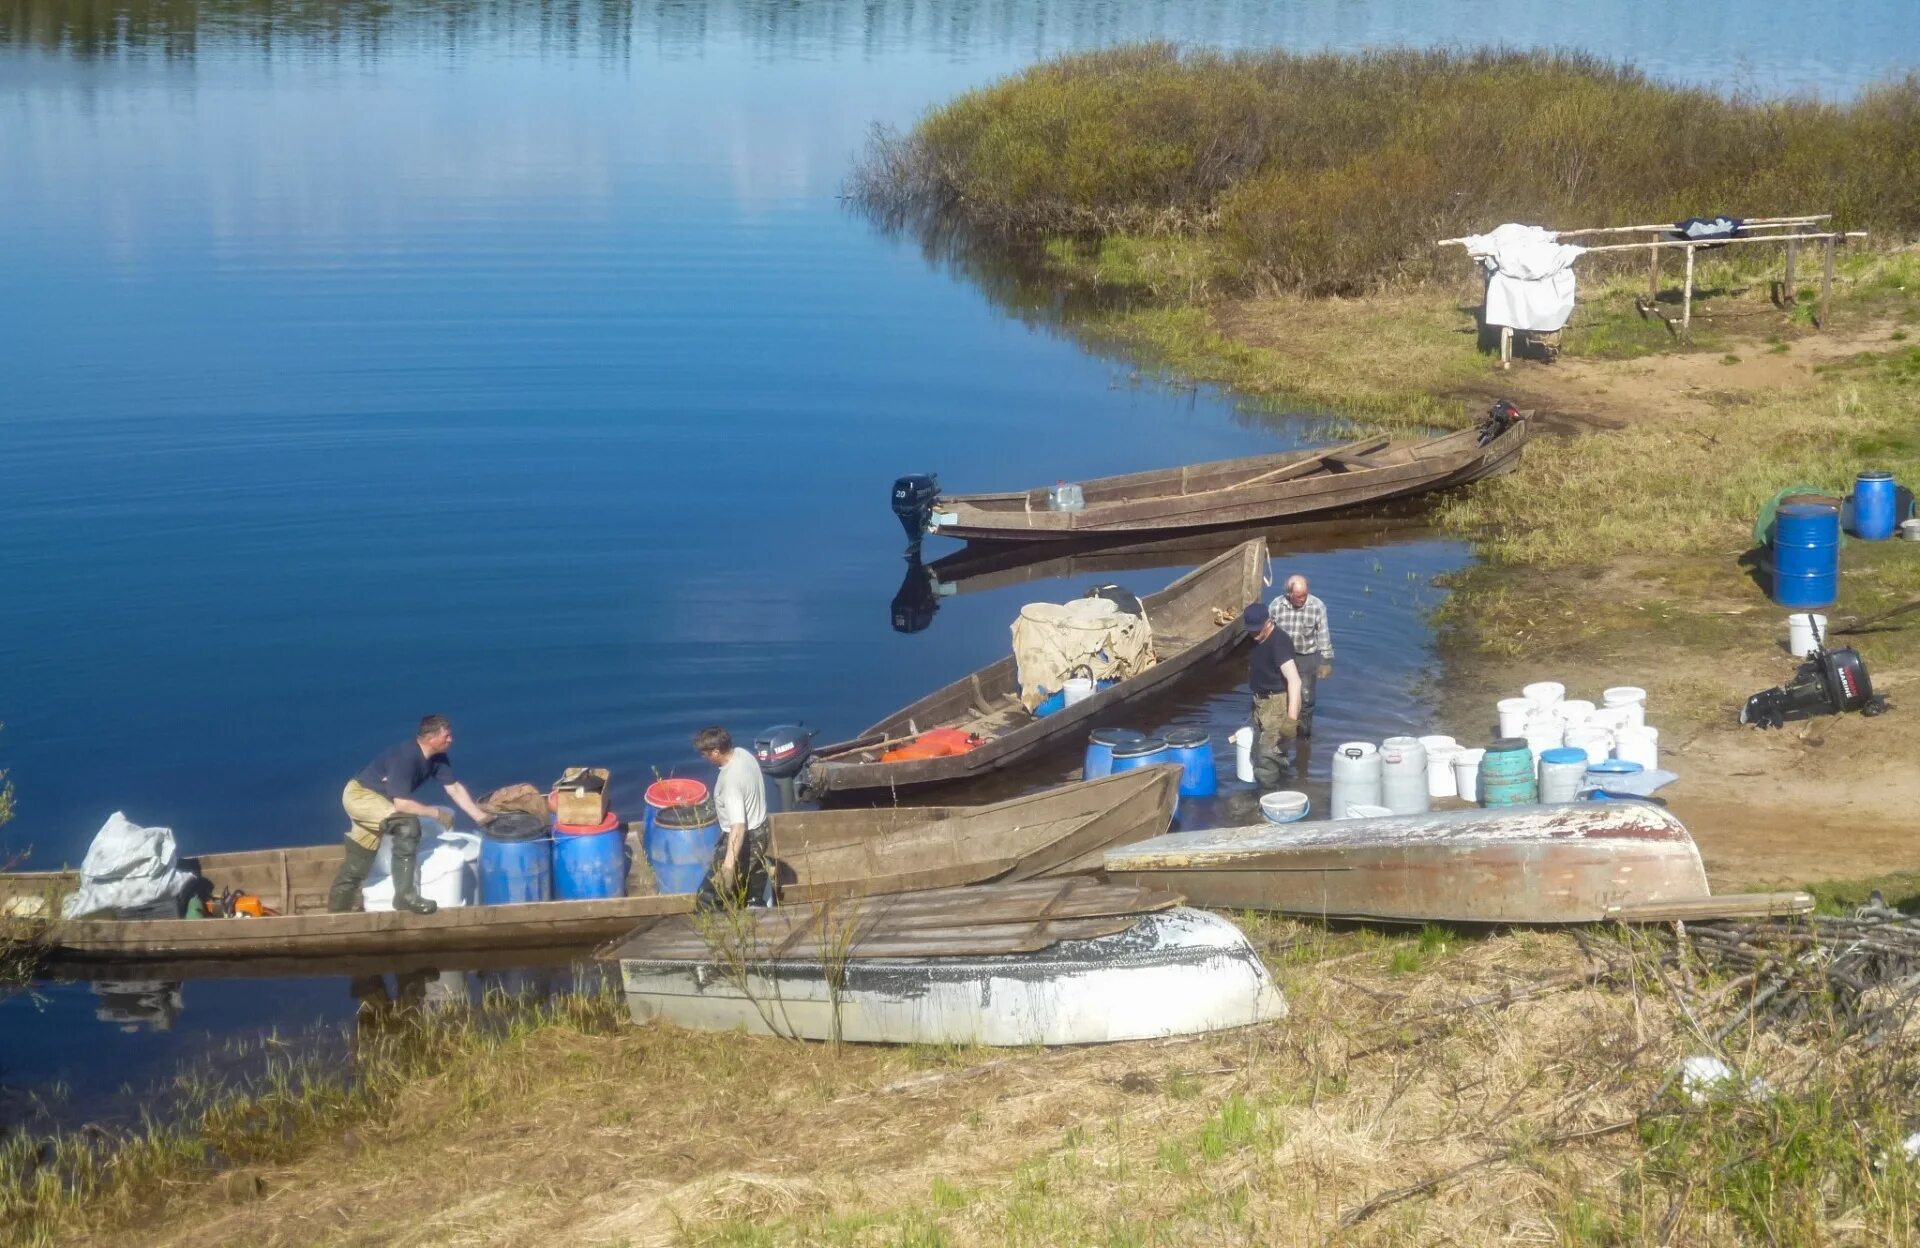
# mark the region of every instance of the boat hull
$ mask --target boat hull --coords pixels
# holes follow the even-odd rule
[[[1410,923],[1559,924],[1603,921],[1614,908],[1704,897],[1710,892],[1697,848],[1679,821],[1663,808],[1644,803],[1619,802],[1519,807],[1500,812],[1478,810],[1173,834],[1108,852],[1105,865],[1112,880],[1178,891],[1198,905],[1271,911],[1322,918]]]
[[[620,959],[621,976],[635,1022],[663,1020],[698,1030],[737,1030],[792,1038],[870,1043],[972,1044],[1006,1046],[1091,1044],[1165,1037],[1253,1025],[1286,1016],[1285,1000],[1242,932],[1221,916],[1182,907],[1145,916],[1125,933],[1064,942],[1036,952],[1002,956],[848,960],[834,987],[821,961],[769,961],[737,973],[712,962]]]

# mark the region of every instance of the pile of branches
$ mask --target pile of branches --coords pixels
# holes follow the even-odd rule
[[[1887,907],[1877,896],[1868,905],[1845,917],[1812,915],[1787,918],[1674,926],[1674,940],[1710,967],[1736,974],[1732,991],[1743,991],[1747,1001],[1721,1029],[1721,1037],[1746,1024],[1778,1029],[1815,1021],[1833,1027],[1836,1037],[1872,1049],[1899,1038],[1920,1007],[1920,919]]]

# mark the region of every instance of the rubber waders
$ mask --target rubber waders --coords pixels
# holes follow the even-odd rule
[[[329,913],[344,913],[356,909],[360,901],[361,888],[375,861],[376,851],[349,839],[344,842],[344,855],[342,863],[329,891],[327,908]]]
[[[418,853],[423,833],[419,818],[408,815],[398,815],[388,820],[382,829],[391,839],[391,861],[394,890],[393,906],[395,910],[425,915],[437,912],[438,903],[420,897],[417,886]]]

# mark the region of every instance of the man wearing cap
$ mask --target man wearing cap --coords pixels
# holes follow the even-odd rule
[[[1324,601],[1310,593],[1308,579],[1295,573],[1286,579],[1282,595],[1275,598],[1268,606],[1277,628],[1287,634],[1293,645],[1302,686],[1299,732],[1300,737],[1311,737],[1314,710],[1317,703],[1317,682],[1331,677],[1334,652]]]
[[[1300,726],[1302,683],[1291,638],[1276,625],[1266,604],[1257,602],[1245,607],[1242,626],[1253,642],[1249,665],[1249,683],[1253,696],[1252,724],[1255,734],[1253,757],[1256,784],[1268,792],[1293,779],[1295,768],[1285,752],[1298,735]]]

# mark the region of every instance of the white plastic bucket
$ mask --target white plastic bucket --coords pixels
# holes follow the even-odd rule
[[[1626,727],[1635,726],[1637,722],[1633,712],[1638,708],[1621,706],[1604,706],[1597,709],[1588,720],[1586,726],[1604,729],[1614,734]]]
[[[1582,725],[1568,729],[1564,744],[1569,748],[1582,749],[1586,754],[1589,763],[1600,762],[1609,757],[1614,744],[1613,735],[1606,730],[1588,725]]]
[[[1523,735],[1531,752],[1536,768],[1540,756],[1545,750],[1565,745],[1565,723],[1553,715],[1535,713],[1528,721]]]
[[[1816,613],[1792,613],[1787,617],[1789,650],[1794,657],[1805,658],[1812,654],[1818,639],[1824,639],[1827,634],[1827,616]]]
[[[1351,803],[1346,807],[1345,818],[1353,819],[1389,817],[1395,813],[1389,807],[1357,803]]]
[[[1443,743],[1436,740],[1435,744],[1427,746],[1428,792],[1430,797],[1437,798],[1458,796],[1458,791],[1453,762],[1461,752],[1461,748],[1449,738]],[[1426,737],[1424,741],[1436,739]]]
[[[1532,701],[1523,697],[1512,697],[1499,700],[1497,706],[1499,729],[1498,736],[1505,738],[1524,736],[1526,721],[1535,708]]]
[[[1477,802],[1479,798],[1478,785],[1479,769],[1486,750],[1482,748],[1463,748],[1454,755],[1452,763],[1455,779],[1456,796],[1471,802]]]
[[[1648,772],[1658,768],[1658,729],[1649,725],[1639,727],[1622,730],[1615,744],[1614,756],[1624,761],[1637,762]]]
[[[1570,728],[1587,723],[1592,717],[1597,709],[1592,701],[1583,699],[1562,700],[1552,707],[1552,713]]]
[[[1550,681],[1532,683],[1523,687],[1522,695],[1541,710],[1547,710],[1564,699],[1565,687],[1563,683]]]
[[[1235,748],[1235,766],[1237,779],[1243,783],[1253,783],[1255,779],[1252,758],[1252,748],[1254,737],[1254,730],[1249,726],[1242,726],[1228,736]]]
[[[1270,823],[1289,823],[1303,818],[1308,811],[1310,803],[1307,794],[1295,791],[1275,791],[1263,795],[1260,799],[1260,806],[1263,817]]]
[[[1095,683],[1090,677],[1067,677],[1063,684],[1064,706],[1072,706],[1091,697],[1095,691]]]

